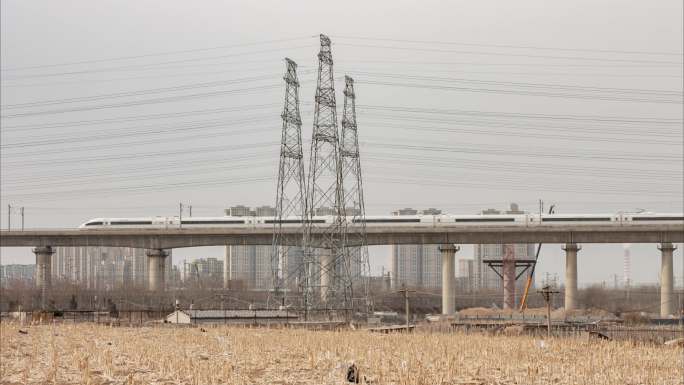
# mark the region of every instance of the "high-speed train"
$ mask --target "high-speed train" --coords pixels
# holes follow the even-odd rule
[[[684,226],[684,213],[658,213],[642,212],[640,213],[593,214],[542,214],[450,215],[445,214],[435,215],[366,216],[365,218],[347,217],[348,224],[372,226],[429,226],[433,227],[446,226],[525,226],[592,225],[601,224],[623,226],[650,224],[678,224]],[[286,218],[243,216],[205,217],[175,217],[104,218],[94,218],[80,225],[80,229],[113,229],[146,228],[154,229],[165,228],[210,228],[233,227],[271,227],[278,224],[289,227],[301,226],[301,217],[290,217]],[[312,224],[324,225],[333,221],[334,216],[316,216],[310,219]]]

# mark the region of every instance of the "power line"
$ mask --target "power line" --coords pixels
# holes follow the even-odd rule
[[[277,142],[261,142],[257,143],[232,145],[220,145],[208,146],[197,148],[187,148],[170,152],[166,150],[154,152],[136,153],[120,153],[97,156],[75,157],[65,157],[61,156],[57,159],[45,159],[32,162],[13,162],[3,161],[4,166],[13,166],[17,165],[26,166],[51,165],[66,164],[73,163],[101,161],[124,161],[128,159],[132,159],[137,160],[145,158],[149,158],[169,156],[176,157],[180,155],[197,153],[204,154],[211,152],[217,152],[231,150],[247,150],[278,145]],[[133,157],[126,157],[129,155]]]
[[[244,95],[248,93],[252,93],[258,91],[264,91],[278,88],[278,85],[267,85],[236,89],[208,92],[174,96],[162,97],[151,99],[147,99],[128,102],[68,108],[20,113],[11,114],[2,116],[4,119],[19,118],[34,116],[48,115],[65,113],[97,110],[114,108],[135,107],[143,105],[183,101],[190,99],[202,98],[236,94]]]
[[[345,36],[335,35],[334,37],[345,39],[364,40],[389,41],[405,43],[428,44],[456,45],[469,46],[475,46],[501,48],[527,49],[565,51],[582,52],[613,53],[651,55],[665,55],[682,57],[683,52],[646,51],[641,50],[625,50],[603,49],[575,48],[534,46],[526,45],[493,44],[445,41],[427,40],[412,40],[406,39],[384,38],[353,36]]]
[[[93,73],[111,72],[137,70],[160,70],[159,65],[186,63],[207,60],[213,60],[257,54],[261,54],[279,51],[292,51],[297,49],[310,48],[309,46],[299,46],[293,47],[277,48],[266,50],[238,53],[216,56],[184,59],[152,63],[100,68],[99,69],[79,70],[64,72],[48,73],[28,75],[23,75],[11,77],[6,77],[2,80],[12,80],[38,78],[42,78],[60,76],[68,76],[81,75]]]
[[[612,62],[638,63],[680,66],[684,63],[681,62],[654,60],[623,59],[573,56],[564,56],[542,55],[528,54],[479,51],[473,51],[455,50],[418,47],[392,46],[372,44],[336,43],[336,45],[348,46],[362,48],[384,49],[395,50],[416,51],[446,53],[453,53],[471,55],[500,56],[523,57],[546,59],[569,60],[576,60]]]
[[[572,85],[565,84],[547,83],[515,82],[462,78],[444,77],[382,72],[353,71],[358,74],[391,78],[427,81],[477,83],[475,84],[501,85],[530,88],[544,88],[566,90],[574,90],[590,92],[613,92],[617,93],[657,95],[677,96],[681,96],[682,90],[677,90],[673,91],[669,90],[638,89],[632,88],[622,88]]]
[[[614,101],[631,102],[641,102],[671,104],[681,104],[682,100],[666,99],[655,99],[627,97],[614,97],[598,95],[587,95],[567,93],[534,91],[497,89],[491,88],[479,88],[459,86],[431,85],[420,83],[405,83],[382,81],[365,80],[364,84],[410,88],[419,88],[432,90],[451,91],[477,92],[482,93],[493,93],[519,95],[526,96],[537,96],[561,98]]]
[[[256,42],[225,45],[211,47],[169,51],[137,55],[123,56],[101,59],[95,59],[58,63],[18,67],[2,68],[0,71],[16,71],[33,69],[84,64],[128,60],[150,57],[170,55],[200,52],[230,48],[277,43],[311,38],[311,36],[301,36],[290,38],[269,40]]]
[[[184,117],[199,115],[214,114],[229,112],[242,111],[252,109],[265,108],[275,106],[275,104],[258,104],[254,105],[247,105],[235,107],[225,107],[209,109],[196,110],[165,113],[138,115],[130,115],[118,117],[92,120],[82,120],[50,123],[3,126],[3,132],[14,131],[38,130],[40,129],[80,127],[80,126],[99,125],[112,124],[124,122],[132,122],[159,119],[164,119]]]
[[[365,109],[377,109],[401,112],[414,112],[435,114],[477,116],[483,116],[507,118],[538,119],[580,121],[603,122],[642,124],[663,124],[681,126],[683,120],[679,118],[661,118],[639,117],[630,117],[624,118],[619,116],[603,115],[554,114],[509,112],[495,111],[470,110],[450,109],[410,107],[402,106],[372,105],[362,105],[361,107]]]
[[[505,185],[506,189],[531,192],[561,192],[565,193],[597,195],[618,196],[624,195],[629,196],[641,196],[645,194],[649,194],[655,196],[681,196],[682,191],[654,191],[648,188],[639,190],[633,189],[622,189],[618,190],[614,189],[604,190],[593,186],[585,188],[576,188],[563,186],[531,185],[512,185],[508,183]],[[408,178],[403,175],[398,175],[395,177],[390,177],[385,173],[381,174],[370,174],[371,178],[369,180],[370,184],[406,184],[425,186],[472,189],[502,189],[502,184],[472,182],[466,181],[451,183],[447,181],[430,179]]]
[[[199,83],[194,83],[174,86],[113,93],[58,99],[42,100],[30,102],[11,104],[6,104],[1,106],[4,110],[11,109],[71,103],[94,101],[117,98],[146,95],[158,93],[162,93],[182,91],[203,88],[216,87],[226,85],[263,80],[273,79],[274,75],[268,75],[256,76],[243,78],[223,80]]]

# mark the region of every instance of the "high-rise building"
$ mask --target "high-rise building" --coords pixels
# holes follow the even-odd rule
[[[254,289],[268,289],[272,286],[271,245],[235,245],[233,246],[226,246],[223,270],[224,283],[224,287],[229,287],[231,281],[238,281],[243,283],[247,288]],[[276,216],[275,208],[268,206],[263,206],[252,209],[246,206],[240,205],[236,205],[225,210],[226,215],[233,216]],[[292,261],[288,265],[298,265],[296,258],[296,253],[291,252]]]
[[[9,264],[7,265],[0,265],[0,282],[3,286],[10,285],[14,282],[19,281],[29,283],[33,282],[35,273],[35,264]]]
[[[183,270],[182,277],[186,285],[191,284],[198,283],[204,287],[215,286],[221,283],[223,276],[224,264],[222,260],[215,258],[196,258],[194,259],[186,260],[183,265]]]
[[[498,244],[480,244],[474,246],[474,262],[472,280],[473,290],[486,289],[501,289],[503,284],[501,277],[482,261],[489,259],[492,260],[502,260],[504,255],[504,245]],[[513,247],[515,259],[534,259],[535,255],[535,248],[533,244],[514,244]],[[525,212],[519,209],[517,203],[510,203],[510,209],[504,212],[494,209],[487,209],[480,212],[484,215],[509,214],[524,214]],[[526,280],[521,280],[516,281],[516,287],[517,291],[524,287]]]
[[[474,260],[470,258],[464,258],[458,260],[457,271],[457,278],[459,278],[462,285],[462,289],[469,292],[474,289],[473,285],[474,267]]]
[[[121,247],[109,247],[88,246],[84,247],[56,247],[51,260],[51,272],[53,282],[65,281],[81,284],[90,289],[109,289],[119,287],[146,287],[148,276],[148,259],[144,249]],[[172,263],[171,250],[168,250],[169,255],[166,259],[166,281],[170,283],[170,276],[172,269]]]
[[[442,285],[442,268],[441,253],[439,249],[439,245],[393,245],[391,266],[392,274],[392,286],[397,289],[403,285],[411,287],[438,288]],[[410,208],[404,208],[391,213],[394,215],[418,215],[420,211]],[[437,209],[431,208],[420,212],[421,215],[438,215],[442,212]]]

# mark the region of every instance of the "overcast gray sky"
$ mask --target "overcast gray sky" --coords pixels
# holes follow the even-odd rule
[[[538,198],[557,205],[558,211],[586,213],[642,209],[665,212],[683,211],[682,50],[682,1],[448,1],[347,1],[341,2],[223,1],[2,1],[1,227],[7,226],[7,204],[25,207],[28,227],[74,227],[91,217],[175,215],[179,201],[193,204],[195,215],[221,215],[224,206],[273,204],[283,92],[284,56],[299,63],[304,139],[309,139],[319,32],[332,37],[338,101],[341,107],[344,73],[355,77],[367,214],[383,214],[400,207],[438,207],[449,213],[473,213],[488,207],[504,209],[512,200],[528,210],[536,210]],[[585,245],[579,260],[579,284],[613,280],[613,274],[622,275],[623,245]],[[632,279],[637,282],[657,282],[660,255],[654,245],[632,246]],[[551,245],[543,252],[539,271],[564,274],[560,245]],[[2,249],[2,263],[33,262],[29,248]],[[220,248],[175,250],[175,262],[187,256],[223,256]],[[372,249],[373,269],[389,266],[387,247]],[[676,251],[676,276],[682,280],[681,250]],[[465,246],[458,256],[472,257],[472,248]]]

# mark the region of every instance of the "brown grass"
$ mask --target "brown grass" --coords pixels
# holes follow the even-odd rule
[[[545,341],[545,348],[536,340],[523,336],[516,337],[429,333],[383,335],[359,331],[327,332],[299,330],[245,329],[237,327],[197,328],[116,328],[86,324],[30,327],[27,334],[20,334],[18,325],[3,323],[0,327],[0,384],[343,384],[347,366],[354,361],[366,378],[376,384],[650,384],[658,385],[683,384],[682,348],[670,346],[653,346],[622,342],[591,341],[584,339],[563,339]]]

